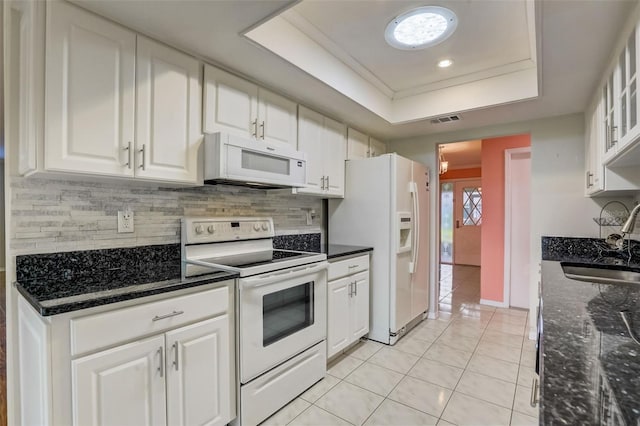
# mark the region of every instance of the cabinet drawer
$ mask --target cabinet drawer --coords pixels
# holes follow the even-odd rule
[[[143,336],[156,333],[226,312],[229,308],[229,286],[218,288],[210,290],[143,304],[73,319],[70,322],[71,355],[73,356]]]
[[[330,263],[328,273],[328,280],[330,281],[337,278],[369,269],[369,254],[346,259]]]

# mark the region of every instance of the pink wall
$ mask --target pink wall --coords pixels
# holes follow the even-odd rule
[[[481,177],[482,173],[481,172],[481,168],[469,168],[465,169],[459,169],[449,170],[443,174],[439,177],[440,181],[451,179],[476,178]]]
[[[482,140],[482,150],[481,154],[483,207],[481,246],[481,299],[499,302],[503,302],[504,274],[504,231],[505,209],[505,157],[504,150],[509,149],[530,146],[530,134],[486,139]]]

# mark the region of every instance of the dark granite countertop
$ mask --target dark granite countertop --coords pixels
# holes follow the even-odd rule
[[[540,349],[542,357],[541,370],[540,425],[608,424],[636,425],[640,423],[640,345],[632,339],[620,315],[620,311],[627,311],[630,318],[632,331],[640,336],[640,286],[623,284],[608,285],[577,281],[564,276],[561,262],[603,266],[620,265],[630,270],[640,270],[640,258],[637,245],[625,251],[608,250],[601,239],[542,237],[542,300],[543,335]]]
[[[367,247],[346,245],[331,244],[327,245],[322,245],[321,252],[326,254],[328,259],[332,259],[346,256],[351,255],[363,253],[367,253],[374,250],[372,247]]]
[[[189,288],[236,278],[238,274],[222,271],[182,280],[181,274],[180,249],[178,244],[43,254],[20,256],[16,257],[17,289],[43,317],[173,291]]]

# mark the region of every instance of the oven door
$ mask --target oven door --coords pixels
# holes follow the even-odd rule
[[[254,378],[316,344],[326,338],[326,313],[327,261],[290,269],[239,279],[239,295],[240,374],[242,383],[246,383]]]

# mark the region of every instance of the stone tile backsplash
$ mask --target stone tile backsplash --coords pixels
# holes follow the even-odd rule
[[[37,177],[13,177],[11,181],[12,210],[13,222],[9,234],[11,249],[16,254],[23,254],[178,243],[180,239],[180,218],[184,216],[258,216],[273,217],[277,235],[322,232],[322,199],[301,195],[293,195],[290,190],[259,190],[227,185],[207,185],[203,187],[177,188],[165,188],[160,185],[141,182],[120,181],[90,182]],[[131,209],[134,213],[134,233],[117,233],[117,211]],[[312,225],[307,225],[307,209],[313,209]]]

